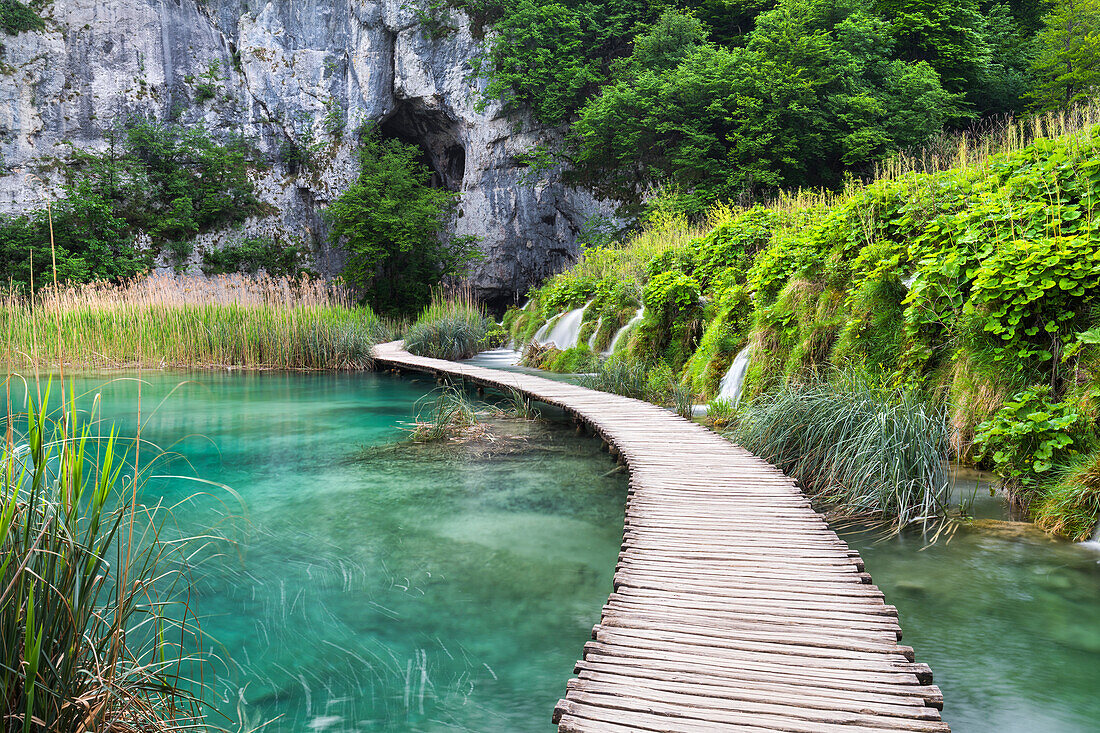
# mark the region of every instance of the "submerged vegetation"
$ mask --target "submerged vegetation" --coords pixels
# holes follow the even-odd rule
[[[106,733],[169,733],[202,725],[199,683],[184,677],[200,648],[197,623],[186,601],[187,555],[181,542],[162,538],[165,510],[139,504],[136,472],[113,434],[100,436],[97,423],[78,425],[78,414],[71,400],[59,415],[46,412],[49,389],[40,401],[29,400],[26,412],[5,414],[5,439],[0,455],[0,718],[8,732],[97,730]]]
[[[347,292],[340,285],[317,280],[232,276],[214,278],[150,276],[120,285],[99,283],[42,290],[32,296],[9,294],[0,313],[0,334],[15,366],[68,364],[92,367],[227,367],[293,369],[363,369],[372,365],[371,349],[385,329],[370,309],[353,305]]]
[[[1077,536],[1096,521],[1095,502],[1078,459],[1096,450],[1100,370],[1100,137],[1096,107],[1083,108],[997,129],[984,137],[960,137],[914,157],[894,159],[870,184],[849,183],[843,192],[782,194],[765,205],[714,208],[702,230],[671,213],[654,218],[637,239],[589,248],[577,265],[534,291],[524,309],[510,311],[504,320],[517,343],[525,343],[559,314],[586,304],[575,345],[531,351],[540,366],[588,362],[591,386],[678,406],[685,400],[673,384],[701,401],[730,399],[720,388],[739,352],[748,357],[739,411],[720,402],[714,421],[732,425],[783,460],[782,445],[763,440],[769,424],[811,397],[847,406],[847,383],[834,375],[862,374],[885,389],[875,411],[865,402],[869,430],[876,409],[903,424],[917,413],[931,447],[919,450],[930,467],[947,441],[951,456],[997,469],[1017,503],[1031,505],[1046,527]],[[927,482],[911,512],[844,474],[842,468],[874,457],[878,477],[910,459],[881,453],[813,458],[801,477],[852,511],[882,511],[906,522],[939,508],[938,479]]]

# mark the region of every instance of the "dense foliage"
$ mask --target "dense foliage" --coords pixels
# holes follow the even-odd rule
[[[456,360],[472,357],[480,351],[499,347],[507,338],[507,332],[489,317],[470,291],[459,292],[447,298],[438,290],[432,297],[432,301],[419,315],[415,323],[409,328],[404,337],[405,347],[410,353],[441,359]]]
[[[270,238],[254,237],[246,237],[229,242],[221,248],[203,252],[201,268],[204,274],[211,275],[237,273],[255,275],[262,272],[272,277],[293,277],[305,274],[311,274],[308,264],[308,253],[301,247],[280,242]]]
[[[571,125],[569,143],[556,154],[583,181],[636,207],[648,200],[655,185],[673,188],[687,213],[698,214],[716,199],[809,185],[839,186],[846,171],[867,173],[875,162],[928,141],[945,125],[964,128],[979,120],[1024,111],[1029,104],[1044,110],[1069,105],[1094,91],[1100,71],[1097,0],[1015,0],[1011,2],[964,0],[686,0],[677,4],[639,0],[468,0],[454,3],[491,28],[487,51],[474,70],[486,79],[485,98],[502,98],[509,109],[529,109],[544,123]]]
[[[0,29],[10,35],[16,35],[26,31],[39,30],[44,27],[44,22],[31,7],[19,0],[0,0]]]
[[[743,393],[750,409],[771,403],[782,393],[793,406],[803,393],[782,390],[815,383],[823,372],[867,373],[880,383],[924,394],[948,416],[952,449],[959,457],[982,462],[1002,475],[1021,503],[1033,503],[1049,528],[1083,526],[1056,512],[1082,512],[1096,501],[1093,494],[1071,491],[1066,467],[1097,449],[1100,394],[1100,134],[1091,109],[1051,130],[1052,119],[1006,130],[998,154],[975,154],[972,140],[962,140],[953,167],[900,167],[869,185],[852,185],[841,195],[798,194],[746,209],[716,208],[705,231],[665,222],[628,245],[611,244],[589,249],[579,264],[536,290],[527,308],[507,314],[505,322],[520,343],[558,313],[588,302],[577,346],[567,351],[539,350],[536,360],[543,366],[578,364],[607,375],[607,388],[637,390],[647,373],[668,372],[700,402],[714,397],[737,354],[752,346]],[[637,363],[641,375],[624,366],[592,366],[611,336],[644,304],[644,317],[620,339],[610,360]],[[667,388],[658,399],[668,403],[680,400]],[[1061,502],[1047,501],[1057,484]]]
[[[431,186],[431,170],[419,160],[421,153],[416,147],[391,138],[383,138],[373,130],[366,130],[361,141],[359,178],[326,211],[333,240],[349,253],[344,275],[349,282],[362,289],[369,304],[379,312],[390,314],[415,313],[429,302],[432,288],[445,277],[461,274],[476,251],[472,238],[446,235],[446,225],[456,206],[458,197],[456,193]]]
[[[20,286],[36,288],[54,281],[54,261],[59,282],[117,281],[131,277],[148,268],[154,255],[163,247],[176,252],[178,243],[188,243],[198,233],[236,224],[261,209],[248,174],[252,150],[245,140],[236,138],[221,144],[200,127],[186,129],[135,118],[108,134],[109,147],[104,154],[75,150],[64,188],[65,198],[46,208],[15,217],[0,217],[0,278]],[[138,248],[138,234],[148,236],[152,248]],[[51,253],[51,214],[54,249]]]

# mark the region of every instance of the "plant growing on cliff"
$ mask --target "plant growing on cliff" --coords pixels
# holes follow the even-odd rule
[[[333,242],[349,253],[343,276],[362,290],[366,300],[376,311],[389,314],[404,314],[415,312],[429,302],[432,288],[445,277],[460,275],[477,253],[474,238],[449,235],[445,229],[460,197],[457,193],[431,186],[431,170],[421,162],[419,148],[380,135],[375,129],[368,129],[361,139],[359,178],[326,211]]]
[[[30,6],[18,0],[0,0],[0,28],[9,35],[16,35],[22,32],[44,29],[44,22]]]

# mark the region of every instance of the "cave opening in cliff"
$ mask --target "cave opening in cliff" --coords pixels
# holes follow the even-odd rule
[[[382,119],[378,128],[384,136],[395,138],[407,144],[415,145],[421,152],[421,161],[432,170],[432,185],[457,192],[461,190],[466,164],[466,152],[458,133],[458,123],[441,110],[429,107],[420,100],[401,101],[396,108]]]

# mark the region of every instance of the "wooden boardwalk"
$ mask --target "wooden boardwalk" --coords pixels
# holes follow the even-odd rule
[[[395,342],[375,348],[380,365],[457,377],[494,389],[517,389],[537,400],[560,407],[593,428],[629,467],[630,485],[623,540],[613,590],[554,715],[559,731],[617,733],[636,731],[679,733],[714,731],[828,733],[867,731],[949,731],[940,717],[942,697],[927,665],[914,662],[913,649],[898,644],[901,634],[896,611],[872,583],[858,554],[834,533],[791,480],[774,467],[705,428],[655,405],[535,376],[413,356]]]

